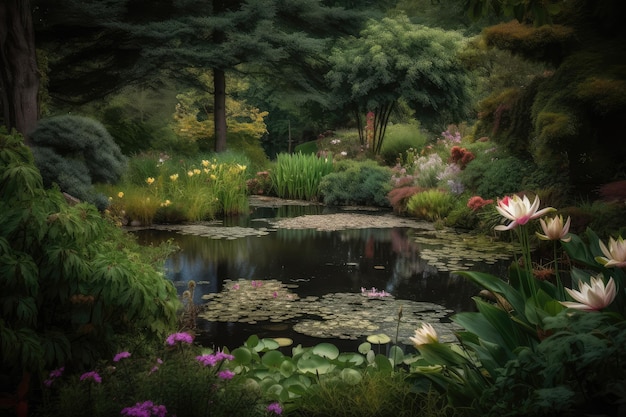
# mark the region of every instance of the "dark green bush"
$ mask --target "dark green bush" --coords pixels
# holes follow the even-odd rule
[[[30,136],[34,144],[32,148],[36,163],[41,172],[45,187],[56,183],[65,192],[81,200],[95,203],[101,210],[106,203],[92,188],[92,183],[115,183],[123,173],[126,166],[126,160],[119,147],[101,123],[93,119],[79,116],[58,116],[41,120]]]
[[[512,156],[499,157],[495,155],[487,153],[477,155],[476,159],[471,163],[459,174],[459,178],[467,190],[486,199],[499,197],[521,191],[524,187],[524,180],[533,170],[533,166],[531,162]]]
[[[140,332],[161,338],[176,327],[178,302],[176,288],[160,274],[167,251],[158,253],[153,249],[139,247],[135,240],[101,216],[94,206],[84,203],[70,206],[58,189],[46,190],[32,155],[19,136],[0,131],[0,224],[0,336],[0,377],[7,375],[18,376],[23,372],[38,372],[60,366],[75,370],[91,366],[99,359],[114,352],[117,335]]]
[[[347,161],[337,166],[337,172],[331,173],[323,177],[319,186],[320,192],[323,196],[324,203],[330,205],[348,205],[352,204],[388,207],[390,206],[387,195],[391,189],[391,178],[392,172],[390,168],[379,165],[373,161],[353,162],[355,161]]]
[[[401,158],[409,148],[422,149],[427,142],[427,138],[425,134],[421,132],[417,123],[390,125],[387,130],[380,154],[386,165],[392,166],[396,164],[399,158]]]

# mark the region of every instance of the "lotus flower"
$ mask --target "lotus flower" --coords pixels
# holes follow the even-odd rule
[[[616,287],[612,276],[609,280],[605,287],[601,275],[590,278],[590,284],[579,281],[579,291],[566,288],[565,289],[572,298],[579,302],[559,302],[566,307],[587,311],[595,311],[603,309],[612,303],[616,295]]]
[[[609,247],[607,248],[605,244],[601,241],[599,242],[600,248],[605,256],[606,257],[595,257],[596,261],[600,263],[606,267],[617,267],[621,268],[626,267],[626,243],[621,236],[616,240],[611,237],[609,241]]]
[[[409,338],[413,343],[415,347],[418,347],[425,344],[434,343],[438,342],[438,336],[434,328],[430,324],[426,323],[427,324],[422,324],[421,328],[415,330],[415,336]]]
[[[568,242],[571,241],[571,237],[567,237],[570,227],[571,219],[568,215],[567,221],[563,224],[563,217],[560,215],[553,218],[548,218],[545,222],[543,219],[539,219],[544,234],[536,233],[539,239],[546,240],[554,240],[552,241],[560,240],[564,242]]]
[[[495,227],[495,230],[502,231],[513,229],[519,225],[524,225],[530,220],[538,218],[549,212],[557,210],[551,207],[548,207],[538,211],[540,201],[537,195],[532,204],[530,202],[527,196],[520,197],[514,194],[512,197],[507,196],[501,200],[499,199],[496,208],[501,215],[512,221],[512,222],[507,225],[499,225]]]

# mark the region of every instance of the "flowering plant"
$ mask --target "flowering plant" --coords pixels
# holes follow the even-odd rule
[[[451,403],[458,406],[473,407],[483,415],[501,415],[504,410],[519,410],[506,415],[542,415],[555,410],[572,412],[602,404],[614,408],[615,386],[626,382],[623,373],[613,371],[614,365],[606,365],[624,356],[610,347],[626,337],[626,322],[624,318],[624,272],[621,262],[624,257],[621,238],[611,239],[607,246],[589,229],[586,242],[577,235],[569,233],[569,219],[564,222],[561,216],[545,220],[540,218],[555,209],[549,207],[541,209],[538,196],[532,202],[525,196],[511,196],[499,200],[497,209],[507,223],[496,226],[496,231],[514,231],[520,240],[522,250],[521,259],[511,266],[508,280],[485,273],[463,271],[458,273],[485,289],[493,297],[493,301],[475,298],[477,312],[462,312],[451,318],[465,329],[457,334],[461,346],[439,344],[432,328],[427,327],[417,330],[413,341],[420,354],[411,367],[416,378],[426,377],[449,396]],[[531,243],[529,229],[538,218],[543,231],[537,237],[561,244],[574,265],[567,275],[578,289],[564,288],[557,274],[556,282],[536,280],[532,272]],[[602,349],[616,356],[606,360],[598,354]],[[588,375],[594,382],[583,381]],[[604,344],[609,336],[612,342]],[[603,367],[594,369],[595,363]],[[531,368],[535,373],[528,377]]]

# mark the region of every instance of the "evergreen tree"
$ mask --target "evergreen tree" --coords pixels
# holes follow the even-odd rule
[[[50,73],[49,94],[59,102],[83,103],[102,97],[128,84],[138,82],[160,71],[166,71],[169,76],[188,82],[184,68],[192,67],[212,70],[214,79],[216,150],[223,151],[226,145],[225,90],[226,72],[249,69],[280,74],[285,67],[305,65],[312,56],[321,54],[332,36],[354,32],[363,20],[363,13],[336,7],[330,7],[318,0],[189,0],[185,1],[163,0],[113,0],[105,2],[68,0],[33,0],[38,44],[49,56]],[[34,61],[34,49],[5,58],[12,62],[25,57]],[[29,13],[27,5],[16,12],[7,21]]]

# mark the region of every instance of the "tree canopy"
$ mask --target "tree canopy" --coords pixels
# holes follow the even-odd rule
[[[459,33],[412,24],[405,15],[400,14],[395,17],[388,17],[378,21],[372,19],[358,37],[344,38],[333,51],[330,59],[332,67],[327,77],[334,91],[333,95],[337,105],[354,112],[359,130],[362,143],[366,141],[367,134],[364,130],[363,115],[370,113],[369,127],[372,142],[367,144],[375,154],[380,151],[389,117],[399,99],[406,101],[415,111],[420,121],[429,127],[443,122],[460,121],[467,116],[471,98],[469,89],[471,82],[469,75],[462,66],[458,54],[463,45],[463,37]]]

